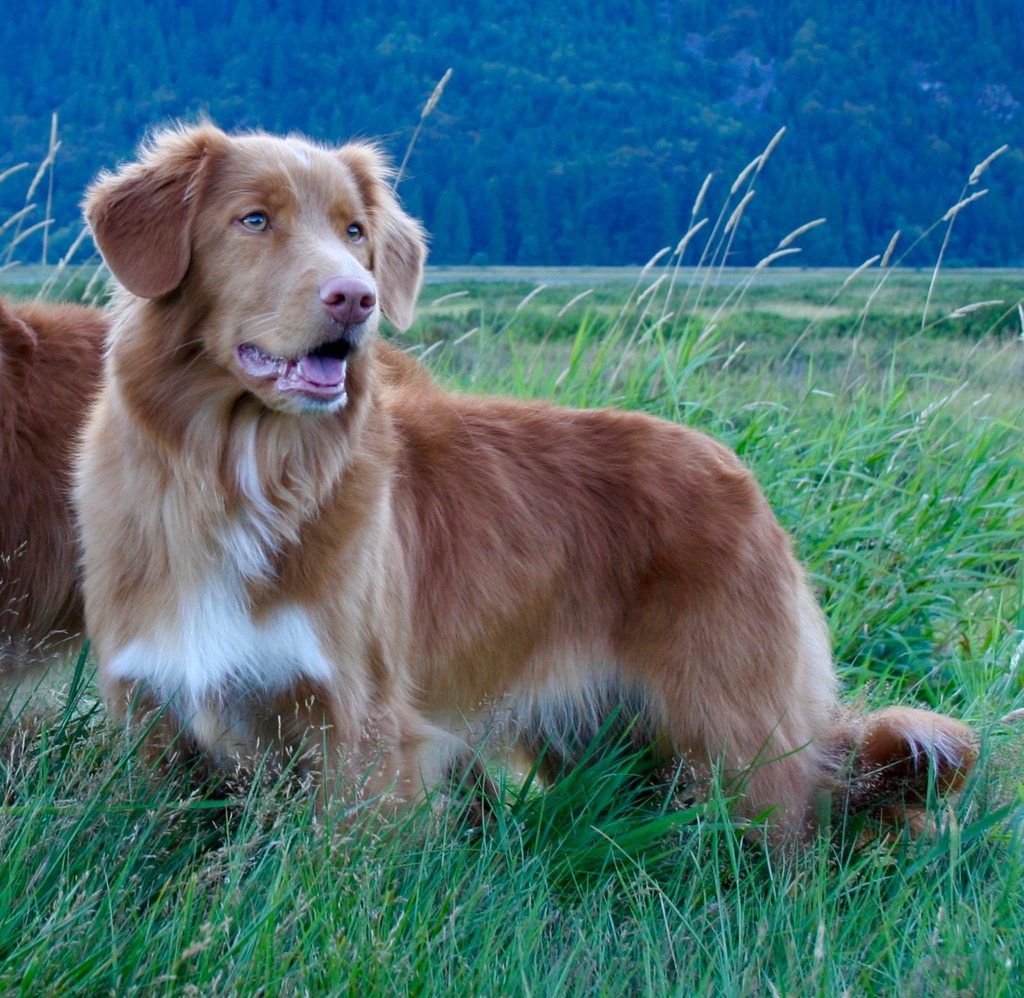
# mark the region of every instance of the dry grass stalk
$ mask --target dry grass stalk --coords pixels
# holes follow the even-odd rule
[[[1004,300],[986,300],[972,303],[959,307],[949,314],[946,318],[952,319],[959,318],[966,316],[981,309],[1004,304]]]
[[[546,284],[540,284],[529,292],[515,307],[514,311],[518,312],[535,297],[550,286]]]
[[[11,226],[16,224],[21,221],[24,217],[37,207],[33,204],[27,204],[21,209],[10,216],[2,223],[0,223],[0,235]]]
[[[424,124],[427,119],[435,110],[452,75],[452,69],[448,68],[435,86],[430,96],[422,109],[419,120],[407,146],[402,160],[393,182],[393,189],[397,189],[403,178],[414,147]]]
[[[691,209],[691,221],[699,212],[706,196],[714,175],[713,173],[708,173],[705,178],[701,186]]]
[[[707,217],[702,219],[688,230],[677,245],[675,253],[680,263],[689,244],[695,235],[705,227],[708,223]]]
[[[48,186],[45,216],[48,220],[53,217],[52,213],[54,186],[55,162],[57,150],[60,144],[57,139],[58,116],[55,111],[51,117],[51,126],[48,156],[49,163],[48,178]],[[49,226],[43,229],[43,237],[41,263],[45,266],[48,260],[49,234]]]
[[[727,234],[732,232],[738,225],[748,204],[756,194],[755,190],[751,189],[746,192],[731,214],[726,224],[724,231]],[[728,254],[723,255],[723,263]]]
[[[428,303],[427,307],[433,308],[447,302],[467,296],[471,293],[467,289],[446,294]]]
[[[950,208],[947,211],[942,218],[942,222],[951,221],[968,205],[978,200],[986,195],[990,191],[987,189],[982,189],[961,200]]]
[[[458,346],[480,331],[480,326],[475,326],[451,342],[453,346]]]
[[[819,217],[800,226],[785,236],[777,245],[776,249],[781,250],[791,245],[796,239],[815,228],[827,222],[826,217]]]
[[[79,233],[50,276],[44,283],[37,296],[42,299],[47,297],[49,293],[89,233],[89,228],[82,226]],[[45,244],[43,264],[45,264]],[[44,229],[44,235],[48,231]]]
[[[556,315],[557,318],[561,318],[575,305],[592,294],[595,289],[589,288],[578,294],[572,298],[564,305],[560,308]]]
[[[758,155],[747,164],[740,172],[735,179],[730,189],[730,195],[736,194],[741,186],[761,163],[762,156]]]
[[[988,189],[982,189],[964,198],[967,188],[981,175],[983,164],[987,167],[984,162],[975,167],[957,202],[945,212],[939,224],[946,222],[946,230],[943,240],[933,271],[922,314],[920,327],[922,331],[926,328],[929,311],[935,288],[944,257],[952,236],[953,229],[957,216],[965,207],[983,197],[988,193]]]
[[[758,261],[753,270],[756,271],[766,268],[779,259],[802,252],[801,247],[790,247],[783,249],[777,249],[767,256]]]
[[[24,169],[27,169],[29,164],[26,162],[22,162],[6,169],[0,173],[0,183],[4,182],[11,176]]]
[[[27,236],[49,225],[49,217],[26,232],[22,232],[22,223],[32,206],[32,200],[40,183],[48,170],[52,170],[53,163],[61,145],[56,139],[55,124],[56,114],[51,123],[50,141],[47,155],[39,165],[28,188],[25,198],[24,207],[20,213],[16,213],[17,220],[12,240],[8,245],[5,262],[9,264],[13,258],[14,250]],[[20,169],[20,165],[6,172],[5,177]],[[50,207],[48,202],[48,213]]]
[[[757,168],[757,172],[760,173],[769,158],[785,134],[787,130],[786,126],[780,127],[766,146],[759,158],[760,161]]]
[[[863,262],[848,275],[825,304],[814,314],[805,327],[794,341],[783,359],[783,365],[788,363],[799,346],[809,335],[811,331],[830,306],[835,302],[845,288],[861,274],[880,259],[880,255],[874,255]],[[894,245],[891,240],[890,245]]]
[[[662,307],[662,319],[664,320],[668,315],[680,269],[682,265],[687,248],[692,240],[708,223],[707,216],[694,223],[693,219],[696,211],[702,203],[712,176],[708,173],[702,186],[700,193],[694,203],[694,209],[691,213],[691,225],[677,245],[674,252],[674,263],[671,276]]]
[[[9,249],[8,253],[9,257],[13,254],[14,249],[22,242],[29,237],[37,232],[49,227],[52,223],[54,219],[45,219],[18,233],[17,233],[9,245]]]
[[[105,275],[109,272],[106,267],[105,263],[101,259],[92,276],[87,284],[82,296],[82,300],[87,303],[96,304],[105,285]]]
[[[876,254],[865,260],[846,277],[842,283],[841,290],[846,287],[862,273],[868,269],[881,259],[880,255]]]
[[[643,291],[637,298],[636,304],[638,305],[653,294],[655,290],[661,286],[667,280],[667,275],[662,274]]]
[[[897,229],[894,233],[882,257],[880,265],[880,269],[888,269],[897,244],[901,236],[901,230]]]
[[[668,254],[672,251],[672,247],[667,246],[662,248],[651,257],[643,267],[640,274],[641,278],[644,276]]]
[[[995,160],[1008,151],[1009,145],[1005,144],[1000,147],[991,153],[974,167],[969,177],[968,184],[972,186],[978,182],[983,174]]]

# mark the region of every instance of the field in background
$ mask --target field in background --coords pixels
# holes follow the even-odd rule
[[[990,388],[1012,407],[1020,386],[1001,368],[1000,357],[1021,375],[1024,365],[1011,343],[1024,335],[1024,270],[1004,269],[945,270],[929,296],[931,270],[867,270],[855,276],[841,268],[751,270],[744,268],[632,268],[428,267],[415,325],[403,341],[437,350],[470,341],[478,332],[514,331],[515,340],[535,346],[544,364],[573,344],[583,323],[589,341],[596,342],[626,321],[660,327],[654,332],[671,340],[696,332],[703,356],[725,361],[736,374],[770,375],[792,387],[813,366],[829,384],[839,371],[847,388],[889,369],[892,361],[912,367],[915,381],[924,374],[968,380],[975,389]],[[0,292],[26,298],[39,294],[73,300],[101,301],[103,285],[94,266],[64,268],[55,279],[55,269],[32,265],[0,270]],[[672,308],[663,307],[668,285],[672,285]],[[927,321],[920,321],[927,301]]]
[[[88,661],[48,722],[35,733],[9,737],[0,776],[0,988],[239,993],[256,990],[490,994],[705,993],[768,995],[833,993],[1012,994],[1024,946],[1024,726],[1001,718],[1024,707],[1024,329],[1017,305],[1024,296],[1024,273],[998,271],[942,272],[922,321],[932,273],[866,271],[845,285],[848,271],[617,271],[468,269],[431,271],[415,327],[400,340],[451,387],[587,406],[612,405],[640,409],[704,429],[729,443],[755,471],[814,579],[830,620],[841,675],[852,703],[871,707],[897,699],[942,708],[975,724],[985,740],[982,764],[964,799],[950,811],[935,806],[938,834],[917,843],[895,836],[852,850],[855,833],[818,842],[803,858],[772,862],[730,825],[720,796],[688,810],[667,810],[629,791],[629,759],[611,758],[544,794],[518,776],[505,776],[497,821],[478,832],[465,827],[456,808],[422,811],[395,825],[312,813],[307,796],[293,786],[257,787],[247,800],[206,800],[146,771],[95,704]],[[0,273],[0,285],[33,294],[48,274],[21,268]],[[90,275],[67,272],[67,294],[84,289]]]
[[[818,388],[851,388],[901,371],[912,375],[915,390],[922,377],[966,381],[973,401],[988,390],[1012,409],[1024,390],[1024,352],[1016,344],[1024,334],[1024,317],[1019,306],[1024,294],[1024,270],[948,270],[942,273],[929,297],[932,271],[865,272],[850,280],[850,270],[785,268],[766,271],[732,268],[710,273],[692,268],[653,268],[644,275],[638,268],[436,268],[430,269],[411,339],[424,342],[432,351],[465,341],[470,330],[513,330],[516,340],[537,345],[544,364],[570,347],[585,322],[589,341],[596,343],[626,317],[662,327],[645,335],[671,340],[695,334],[700,343],[697,353],[713,364],[724,364],[738,377],[765,378],[782,388],[797,389],[810,375]],[[662,303],[668,281],[674,281],[673,297],[667,310]],[[637,304],[623,308],[629,297]],[[921,322],[927,301],[928,319]]]

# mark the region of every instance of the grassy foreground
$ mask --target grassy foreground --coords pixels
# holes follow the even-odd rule
[[[755,471],[820,589],[851,701],[868,707],[900,699],[945,709],[974,723],[984,737],[984,760],[962,801],[935,814],[942,830],[926,842],[895,837],[853,850],[843,838],[823,839],[800,859],[773,861],[737,834],[719,797],[688,811],[666,811],[629,795],[626,761],[612,759],[545,793],[509,774],[496,821],[479,832],[463,827],[456,809],[423,810],[396,824],[315,813],[295,788],[264,787],[226,805],[182,796],[181,786],[150,774],[95,704],[87,660],[45,724],[33,733],[8,737],[0,779],[0,990],[201,993],[620,994],[1019,993],[1024,936],[1023,723],[1000,719],[1024,706],[1024,404],[1024,344],[1014,305],[1024,293],[1020,275],[997,275],[998,294],[943,286],[932,319],[988,297],[1002,302],[945,322],[920,322],[929,275],[871,296],[874,284],[830,298],[844,278],[729,302],[727,283],[673,310],[663,285],[608,282],[574,304],[583,278],[536,293],[515,273],[477,286],[451,275],[429,289],[409,345],[450,386],[584,406],[613,405],[640,409],[707,430],[732,445]]]

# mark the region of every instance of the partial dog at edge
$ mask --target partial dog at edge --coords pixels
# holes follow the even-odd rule
[[[81,306],[0,299],[0,711],[8,705],[17,713],[45,669],[73,657],[81,641],[83,621],[78,579],[78,553],[70,501],[73,455],[90,404],[98,388],[107,320],[100,310]]]
[[[568,726],[584,731],[621,696],[642,704],[646,737],[667,760],[681,757],[700,774],[716,763],[744,786],[740,809],[751,816],[770,808],[775,841],[802,839],[812,830],[814,792],[833,781],[839,756],[858,752],[857,772],[887,767],[862,798],[868,808],[896,790],[920,804],[932,764],[940,789],[957,788],[975,761],[974,738],[961,723],[923,711],[893,708],[861,720],[840,712],[826,626],[791,548],[751,475],[728,449],[696,431],[638,414],[466,396],[442,390],[414,362],[376,337],[381,314],[402,330],[411,323],[425,256],[424,233],[395,200],[385,159],[371,144],[325,148],[296,137],[232,136],[207,125],[160,132],[130,166],[98,178],[85,208],[103,256],[119,281],[105,385],[88,427],[76,488],[84,548],[86,614],[106,702],[121,715],[132,702],[166,709],[155,747],[177,738],[218,768],[246,765],[269,746],[286,756],[327,740],[327,757],[312,762],[365,795],[412,801],[471,758],[474,730],[496,716],[529,748],[547,743],[556,757]]]

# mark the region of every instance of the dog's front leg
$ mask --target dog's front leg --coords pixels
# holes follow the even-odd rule
[[[391,703],[386,709],[366,714],[357,742],[341,748],[340,757],[345,780],[352,782],[360,801],[386,813],[395,813],[429,798],[434,790],[462,777],[471,753],[467,745],[448,732],[432,724],[408,703]]]

